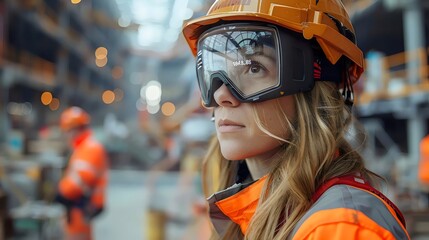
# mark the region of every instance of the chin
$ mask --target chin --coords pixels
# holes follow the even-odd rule
[[[248,150],[230,146],[220,146],[222,155],[225,159],[234,161],[235,160],[242,160],[248,157]],[[247,154],[244,154],[245,153]]]

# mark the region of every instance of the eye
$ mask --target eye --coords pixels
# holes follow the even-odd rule
[[[247,71],[248,71],[249,74],[264,74],[266,70],[266,68],[259,62],[252,60],[252,62],[250,66],[249,66]]]
[[[262,70],[261,69],[260,65],[252,65],[250,68],[251,73],[258,73]]]

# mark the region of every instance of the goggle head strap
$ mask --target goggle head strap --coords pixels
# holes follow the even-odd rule
[[[315,81],[327,81],[336,83],[337,85],[341,84],[343,76],[342,77],[343,71],[340,63],[341,61],[337,62],[337,64],[333,64],[320,52],[316,51],[315,50],[313,68],[314,66],[314,72],[313,76]]]

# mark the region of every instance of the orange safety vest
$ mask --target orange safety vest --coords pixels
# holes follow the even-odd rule
[[[59,194],[64,198],[71,201],[79,201],[86,198],[88,203],[83,207],[78,207],[72,206],[68,214],[67,235],[68,239],[72,239],[87,240],[91,239],[92,232],[88,215],[90,210],[103,209],[105,200],[105,191],[108,179],[108,169],[109,167],[107,155],[103,146],[97,141],[91,137],[91,131],[87,130],[76,138],[73,143],[73,152],[66,169],[65,174],[59,183]]]
[[[405,227],[405,221],[399,209],[386,197],[367,183],[364,179],[354,176],[344,176],[331,179],[321,186],[312,197],[313,205],[295,226],[290,238],[294,240],[319,239],[326,239],[326,235],[333,240],[352,239],[356,240],[377,239],[410,239]],[[222,236],[228,223],[232,221],[239,225],[244,235],[245,235],[251,219],[257,207],[262,188],[266,180],[266,176],[250,184],[236,184],[230,188],[212,195],[209,199],[210,215],[213,225],[218,233]]]
[[[420,157],[418,171],[418,175],[419,181],[423,184],[429,185],[429,136],[426,136],[421,140],[420,145]]]

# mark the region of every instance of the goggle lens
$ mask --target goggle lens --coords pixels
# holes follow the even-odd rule
[[[243,101],[250,99],[278,86],[280,82],[278,39],[277,33],[273,28],[261,26],[239,26],[235,25],[216,29],[202,35],[198,43],[197,70],[199,83],[203,99],[206,105],[213,105],[212,93],[223,83],[226,84],[236,97]],[[222,83],[213,83],[214,79],[220,79]],[[224,76],[220,78],[212,76]]]

